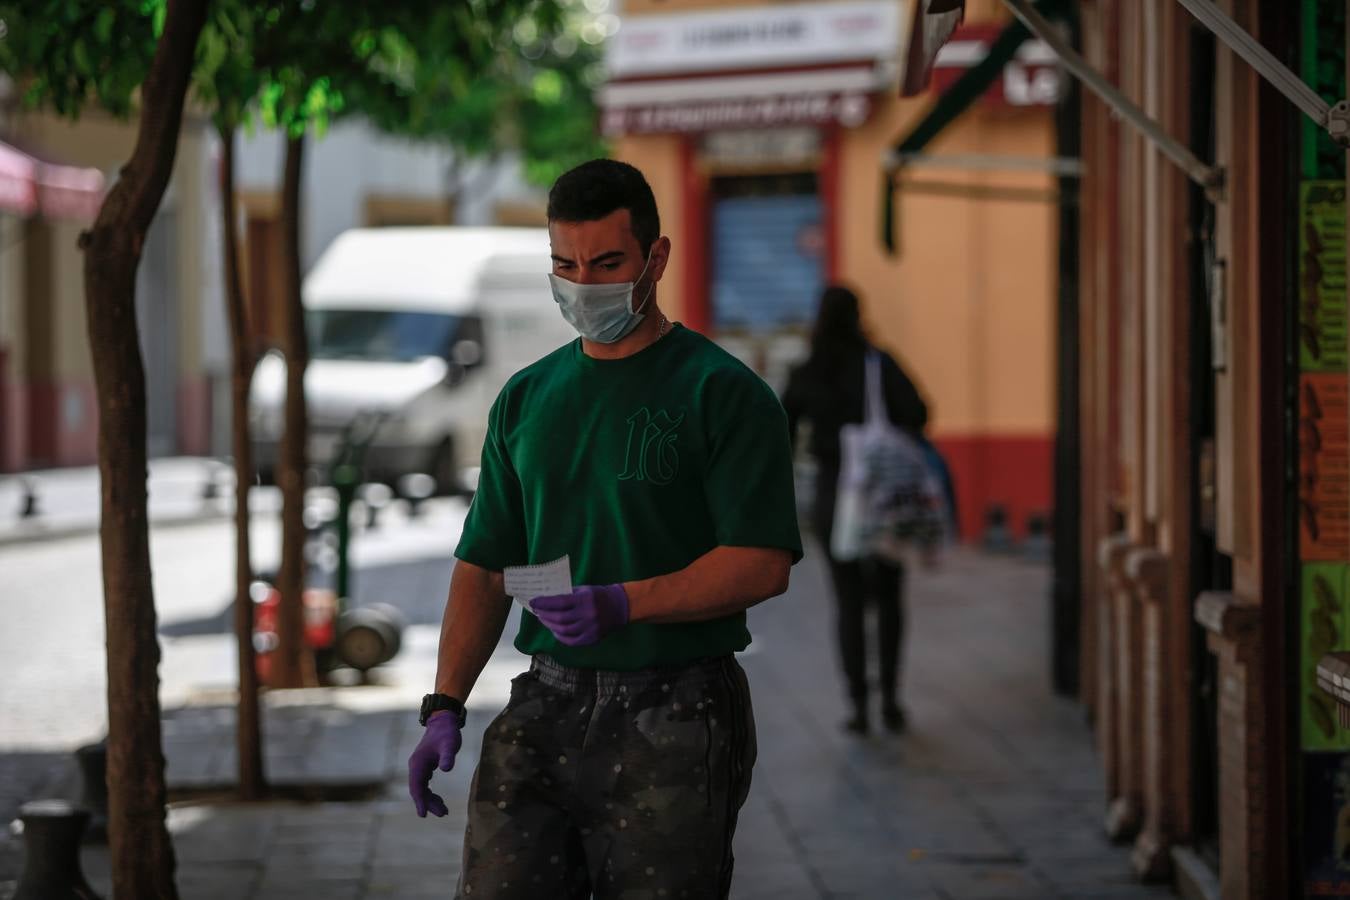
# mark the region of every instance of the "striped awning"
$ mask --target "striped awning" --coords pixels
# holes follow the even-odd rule
[[[48,218],[93,221],[103,200],[106,185],[104,175],[97,169],[71,166],[48,162],[0,140],[0,210],[25,217],[40,215]]]

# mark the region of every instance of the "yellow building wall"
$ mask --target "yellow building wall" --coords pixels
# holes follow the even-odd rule
[[[220,295],[202,292],[202,280],[210,269],[206,264],[206,221],[212,210],[206,191],[212,177],[206,170],[208,159],[204,151],[205,131],[194,130],[184,134],[180,142],[180,152],[175,164],[173,201],[175,205],[180,233],[177,239],[177,322],[179,341],[177,364],[180,380],[196,376],[203,371],[202,325],[203,313],[201,298],[205,296],[216,297]]]
[[[172,205],[177,213],[179,233],[175,242],[177,278],[178,372],[186,378],[202,371],[201,312],[197,299],[204,265],[204,226],[209,207],[203,188],[210,184],[203,149],[206,133],[200,121],[185,117],[173,175],[162,206]],[[74,122],[43,113],[19,118],[16,130],[25,142],[65,164],[115,171],[130,158],[136,140],[136,124],[90,114]],[[53,278],[56,283],[58,318],[55,374],[64,380],[92,377],[83,307],[83,256],[76,243],[84,224],[58,220],[53,223]]]
[[[685,227],[682,183],[681,138],[675,135],[624,136],[614,142],[612,150],[614,158],[626,161],[642,171],[654,193],[661,221],[662,234],[670,238],[672,245],[670,260],[657,290],[657,296],[663,312],[673,321],[679,321],[684,315],[686,294],[685,273],[689,249],[685,244]]]
[[[53,309],[54,345],[53,376],[61,381],[92,379],[93,372],[86,321],[83,278],[83,255],[77,244],[83,225],[75,222],[57,221],[50,223],[53,259],[51,273],[51,301]]]
[[[849,133],[843,142],[839,210],[840,279],[858,289],[873,338],[903,360],[932,403],[934,430],[940,434],[1049,432],[1054,420],[1053,350],[1057,215],[1051,177],[1037,173],[921,167],[901,174],[895,209],[896,255],[888,256],[880,239],[882,200],[879,172],[883,156],[927,108],[924,98],[903,101],[889,97],[867,125]],[[976,108],[953,123],[924,151],[931,155],[978,154],[1042,157],[1054,156],[1054,125],[1048,109],[984,111]],[[999,199],[974,192],[1008,188],[1040,195],[1039,199]]]
[[[13,215],[0,214],[0,346],[6,351],[0,375],[0,472],[20,468],[27,442],[27,393],[25,389],[27,362],[25,305],[22,301],[26,274],[26,261],[22,240],[26,227],[25,220]]]
[[[26,350],[24,343],[25,323],[24,306],[21,300],[24,291],[26,261],[22,241],[26,226],[23,219],[9,214],[0,214],[0,343],[9,349],[9,369],[5,374],[5,379],[12,379],[25,370]]]
[[[842,133],[837,218],[838,278],[859,292],[873,339],[903,361],[931,404],[934,432],[941,436],[1008,435],[1046,436],[1053,432],[1055,416],[1054,370],[1057,215],[1054,178],[1041,173],[924,168],[905,173],[896,204],[897,255],[888,256],[880,240],[882,158],[932,106],[934,92],[903,100],[893,91],[873,97],[874,111],[867,124]],[[1050,108],[992,109],[978,104],[946,128],[924,151],[932,155],[975,154],[1049,158],[1056,154],[1053,114]],[[613,144],[614,155],[641,168],[651,184],[674,252],[660,289],[661,305],[673,319],[682,315],[685,301],[683,199],[679,135],[619,137]],[[663,14],[732,7],[779,5],[770,0],[628,0],[623,15]],[[999,0],[967,0],[966,23],[1005,22],[1011,16]],[[1039,199],[1004,199],[977,196],[976,192],[1006,188],[1039,195]],[[922,190],[924,183],[944,193]]]
[[[1054,178],[1040,173],[924,168],[904,174],[896,205],[897,255],[888,257],[880,238],[882,156],[927,109],[927,97],[914,99],[878,98],[880,107],[865,127],[843,133],[838,208],[839,279],[859,292],[872,338],[903,361],[931,404],[934,432],[943,436],[984,434],[1047,435],[1054,429],[1054,360],[1057,227]],[[674,319],[682,317],[685,305],[684,269],[686,246],[679,136],[628,136],[615,141],[614,155],[642,169],[656,195],[664,233],[672,239],[672,259],[658,291],[662,308]],[[926,151],[935,154],[1002,154],[1029,157],[1054,156],[1054,125],[1049,109],[972,111],[956,121]],[[1008,188],[1036,198],[1002,199],[944,193]],[[937,195],[920,189],[925,183],[945,192]]]

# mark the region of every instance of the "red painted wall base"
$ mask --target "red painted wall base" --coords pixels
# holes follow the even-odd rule
[[[1010,527],[1015,537],[1025,537],[1027,516],[1040,513],[1048,518],[1053,508],[1053,456],[1054,440],[1052,435],[967,435],[936,437],[935,442],[946,459],[955,483],[962,539],[976,540],[984,533],[986,512],[990,505],[999,504],[1006,510]]]

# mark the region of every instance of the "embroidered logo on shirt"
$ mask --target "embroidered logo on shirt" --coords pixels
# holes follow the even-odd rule
[[[655,485],[667,485],[678,475],[679,457],[676,446],[677,430],[685,417],[683,413],[673,420],[665,410],[659,410],[654,415],[644,406],[626,420],[629,426],[624,470],[619,476],[620,480],[647,481]]]

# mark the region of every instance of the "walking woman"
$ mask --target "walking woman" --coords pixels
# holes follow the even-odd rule
[[[828,559],[836,598],[839,653],[853,715],[843,725],[850,732],[865,734],[869,727],[864,614],[865,600],[874,599],[878,609],[881,713],[884,726],[897,733],[906,723],[899,701],[900,650],[903,628],[904,570],[899,565],[875,557],[842,562],[831,555],[830,546],[840,465],[840,428],[846,424],[864,421],[864,370],[866,353],[873,349],[861,326],[858,297],[846,287],[831,285],[823,292],[807,360],[791,372],[783,401],[795,445],[798,423],[805,419],[811,424],[808,450],[817,462],[816,498],[811,513],[812,528]],[[927,408],[916,388],[892,357],[880,350],[885,408],[892,423],[919,438],[927,422]]]

